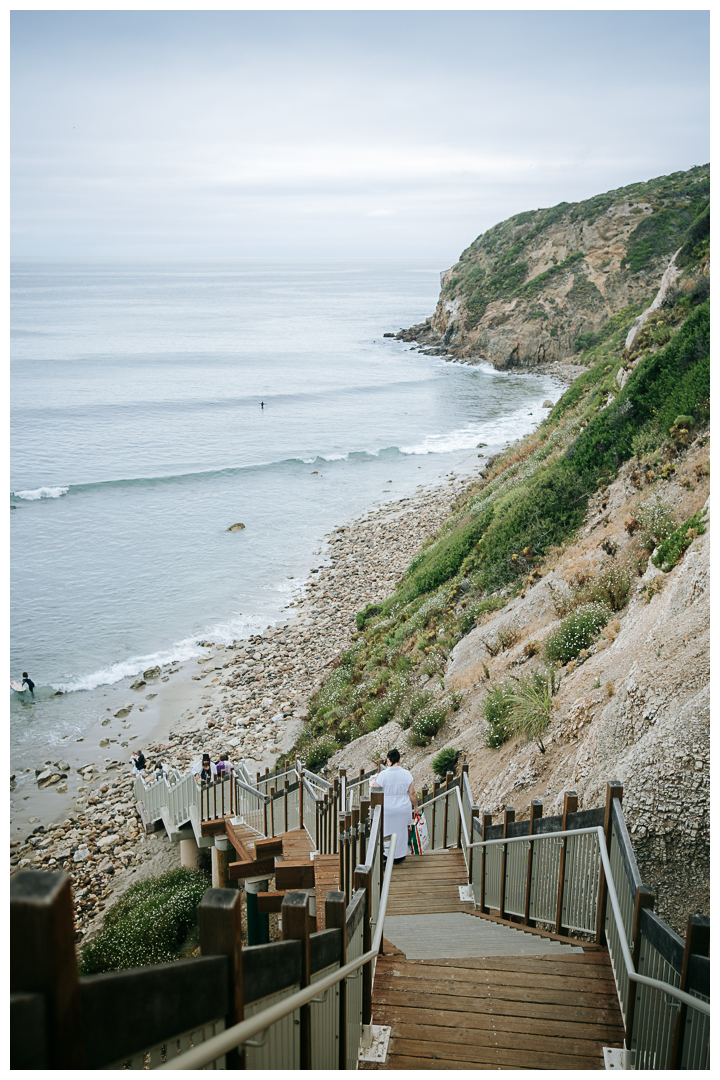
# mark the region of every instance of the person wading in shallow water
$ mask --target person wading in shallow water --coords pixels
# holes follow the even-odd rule
[[[27,685],[27,689],[30,691],[32,699],[34,697],[34,690],[35,684],[29,677],[27,672],[23,672],[22,685]]]
[[[402,863],[408,852],[408,830],[412,823],[412,809],[418,810],[418,801],[414,786],[414,780],[411,773],[399,765],[400,753],[396,748],[388,752],[386,760],[389,767],[370,780],[370,786],[382,789],[384,793],[384,829],[386,836],[396,832],[397,839],[394,863]],[[387,854],[388,842],[385,849]]]

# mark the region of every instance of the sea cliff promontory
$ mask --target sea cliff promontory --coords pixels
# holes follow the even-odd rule
[[[486,359],[499,369],[527,368],[573,356],[606,335],[616,313],[656,292],[665,269],[686,238],[688,229],[697,221],[697,232],[702,234],[709,204],[709,165],[703,166],[610,191],[587,200],[518,214],[482,233],[444,275],[436,311],[425,322],[395,335],[454,358],[474,362]]]

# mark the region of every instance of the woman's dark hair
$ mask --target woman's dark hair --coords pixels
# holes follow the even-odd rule
[[[397,764],[400,760],[400,752],[396,749],[391,749],[387,754],[387,761],[392,765]]]

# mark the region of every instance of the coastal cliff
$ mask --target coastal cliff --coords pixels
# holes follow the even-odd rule
[[[703,216],[709,201],[709,165],[600,194],[588,200],[517,214],[480,235],[462,254],[458,262],[445,273],[436,310],[424,323],[397,333],[398,339],[417,342],[425,349],[468,362],[490,361],[497,369],[526,368],[571,357],[606,336],[615,314],[633,304],[642,304],[657,286],[692,223]]]
[[[542,260],[538,215],[523,215],[481,237],[446,277],[433,323],[404,334],[432,349],[442,331],[456,357],[513,365],[510,331],[524,335],[516,353],[518,366],[538,363],[538,334],[555,343],[558,358],[572,345],[580,373],[535,431],[494,458],[455,502],[448,518],[405,569],[393,592],[357,613],[358,634],[310,701],[310,715],[296,747],[312,768],[367,768],[387,749],[398,745],[419,789],[450,758],[468,762],[471,790],[481,810],[496,813],[509,804],[524,818],[531,799],[542,799],[547,814],[558,811],[564,790],[577,790],[583,808],[602,803],[605,782],[617,779],[625,785],[625,809],[643,879],[658,890],[657,912],[681,933],[688,911],[709,911],[709,418],[710,412],[709,207],[705,199],[706,168],[636,187],[684,191],[686,227],[641,231],[626,211],[648,223],[659,210],[615,192],[600,198],[595,216],[563,208],[542,230],[559,255],[556,274]],[[524,235],[522,269],[495,299],[489,287],[472,315],[471,267],[491,266],[491,234],[518,248]],[[598,237],[612,247],[612,271],[593,290],[577,283],[600,271]],[[529,304],[544,304],[548,319],[528,319]],[[567,251],[583,240],[588,248],[569,264]],[[532,296],[517,292],[538,279],[547,283]],[[564,315],[550,303],[563,296]]]

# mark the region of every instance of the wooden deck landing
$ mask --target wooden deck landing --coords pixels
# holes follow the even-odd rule
[[[545,957],[510,957],[409,961],[388,943],[385,955],[378,960],[373,995],[373,1023],[392,1027],[387,1064],[361,1068],[406,1069],[604,1069],[602,1046],[622,1047],[623,1028],[607,949],[581,954],[567,953]]]
[[[501,927],[487,920],[484,940],[500,929],[504,938],[519,938],[508,951],[523,955],[497,955],[497,948],[470,946],[472,924],[480,921],[458,913],[475,912],[473,904],[460,901],[458,886],[468,883],[462,852],[453,850],[408,858],[394,869],[389,898],[386,936],[394,922],[399,929],[408,921],[391,916],[417,917],[418,930],[449,913],[456,937],[468,920],[468,952],[475,951],[475,956],[460,955],[457,941],[443,958],[410,959],[385,937],[384,954],[378,959],[373,990],[373,1024],[391,1026],[388,1060],[384,1065],[361,1063],[363,1069],[461,1070],[466,1069],[604,1069],[603,1046],[622,1047],[623,1025],[607,950],[576,941],[585,951],[570,951],[569,945],[525,933],[523,927]],[[425,956],[443,953],[442,935],[435,930]]]

